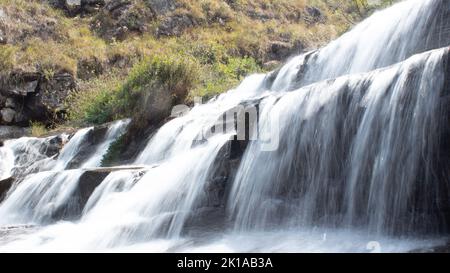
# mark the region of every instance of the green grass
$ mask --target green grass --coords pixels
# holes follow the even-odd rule
[[[194,97],[202,97],[207,99],[211,97],[236,87],[243,79],[245,77],[253,73],[261,72],[262,69],[253,58],[249,57],[239,58],[233,57],[223,62],[218,62],[204,68],[202,75],[202,81],[191,91],[188,99],[192,101]]]
[[[40,137],[45,135],[48,133],[48,129],[46,128],[44,124],[37,122],[31,122],[30,125],[31,131],[31,135],[34,137]]]
[[[12,70],[16,63],[16,53],[19,49],[17,47],[10,45],[0,45],[0,72],[3,71]]]

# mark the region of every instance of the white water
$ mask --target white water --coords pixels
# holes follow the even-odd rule
[[[85,142],[88,135],[95,127],[89,127],[77,131],[70,139],[66,133],[59,136],[64,146],[62,150],[56,155],[50,157],[46,155],[47,150],[50,145],[49,143],[55,139],[55,136],[44,138],[25,137],[12,140],[6,140],[3,147],[0,147],[0,152],[2,160],[0,164],[0,174],[4,173],[5,177],[14,173],[14,169],[18,169],[18,175],[22,175],[30,173],[35,173],[41,171],[54,171],[54,172],[66,170],[71,162],[78,154],[80,150],[80,146]],[[109,127],[104,140],[96,147],[92,154],[80,167],[85,168],[100,167],[102,159],[112,142],[125,132],[125,130],[130,121],[128,120],[121,120],[113,123]]]
[[[436,234],[442,226],[435,211],[442,184],[433,175],[433,151],[436,147],[438,104],[444,78],[443,58],[449,55],[448,49],[440,49],[415,56],[402,63],[380,70],[371,70],[403,61],[415,53],[430,49],[432,37],[428,37],[427,29],[436,17],[436,10],[448,6],[445,1],[435,0],[423,1],[411,0],[374,15],[325,48],[296,57],[281,69],[272,84],[265,75],[251,75],[238,87],[203,105],[196,106],[185,116],[171,120],[152,137],[134,163],[145,166],[145,170],[124,170],[111,173],[94,191],[76,220],[59,221],[58,215],[73,207],[71,196],[77,188],[83,170],[66,170],[92,128],[83,129],[73,136],[56,159],[40,158],[41,153],[31,151],[23,154],[37,155],[38,159],[24,159],[24,167],[31,162],[44,160],[37,174],[30,174],[13,189],[0,207],[0,221],[1,225],[38,224],[34,231],[10,235],[3,245],[0,239],[0,251],[44,251],[215,252],[370,252],[374,240],[382,252],[401,252],[428,248],[446,242]],[[238,167],[237,178],[227,181],[228,195],[224,205],[205,207],[216,185],[211,181],[217,158],[236,132],[232,131],[210,135],[209,131],[226,112],[241,104],[259,101],[260,114],[259,133],[278,141],[277,150],[263,150],[261,141],[251,141]],[[109,128],[106,139],[81,166],[86,167],[98,166],[108,146],[123,132],[124,124]],[[25,142],[27,148],[40,148],[32,143],[39,139],[22,139],[4,143],[10,148],[12,142]],[[1,166],[5,177],[11,173],[11,163]],[[274,131],[273,120],[278,121],[279,131]],[[12,159],[1,149],[2,157]],[[336,80],[319,81],[344,75]],[[15,158],[14,168],[22,164]],[[443,46],[440,39],[435,47]]]
[[[11,172],[14,166],[14,157],[10,149],[4,147],[0,147],[0,159],[1,157],[0,166],[0,180],[2,180],[10,177],[11,176]]]
[[[424,220],[420,214],[409,213],[412,204],[426,207],[433,203],[433,196],[437,195],[438,187],[436,181],[428,181],[429,173],[421,182],[415,181],[423,167],[425,172],[431,172],[431,149],[437,140],[424,132],[438,132],[436,108],[439,104],[440,92],[443,88],[444,72],[440,65],[444,54],[448,54],[448,49],[441,49],[416,56],[399,65],[365,74],[342,77],[330,82],[322,82],[299,89],[282,96],[275,105],[269,103],[264,110],[270,112],[269,116],[280,121],[280,132],[268,131],[281,136],[279,149],[273,153],[261,150],[259,141],[252,143],[242,162],[229,199],[229,212],[234,215],[236,230],[259,230],[279,225],[291,226],[324,224],[333,226],[352,225],[356,223],[368,224],[369,229],[379,233],[401,229],[406,233],[414,225]],[[423,205],[415,202],[415,187],[423,187],[421,194]],[[267,130],[264,120],[260,124],[260,131]],[[416,75],[412,72],[419,67],[423,70]],[[346,149],[350,149],[352,153],[346,155]]]
[[[18,139],[10,140],[6,140],[3,147],[0,148],[0,152],[2,155],[2,172],[9,175],[9,176],[14,174],[16,169],[18,173],[26,173],[31,170],[39,167],[35,167],[43,162],[49,158],[45,154],[45,147],[48,139],[31,138],[26,137]]]
[[[77,183],[82,172],[77,170],[72,171],[58,172],[41,172],[30,175],[22,181],[3,204],[0,208],[0,225],[18,225],[25,224],[30,225],[39,224],[43,222],[51,220],[53,214],[62,206],[66,204],[72,193],[77,187]]]
[[[448,0],[409,0],[397,4],[388,9],[376,13],[355,27],[352,31],[345,34],[325,47],[312,54],[309,58],[301,83],[303,85],[325,79],[333,78],[343,75],[370,71],[377,68],[385,67],[404,60],[414,54],[435,48],[446,46],[450,43],[450,36],[447,29],[442,29],[450,26],[447,22],[447,18],[442,18],[444,12],[450,13],[450,5]]]
[[[113,123],[108,130],[106,135],[106,139],[98,146],[93,154],[81,167],[82,168],[96,167],[100,166],[103,158],[112,142],[116,140],[120,136],[124,133],[126,128],[130,121],[131,120],[123,120]]]

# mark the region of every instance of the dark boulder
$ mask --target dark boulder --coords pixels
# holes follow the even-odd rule
[[[103,182],[108,175],[115,171],[121,171],[128,170],[137,173],[137,177],[141,177],[145,173],[142,169],[134,168],[129,169],[125,168],[112,169],[104,168],[99,168],[90,170],[84,172],[79,179],[77,187],[68,200],[65,204],[57,208],[51,215],[51,219],[55,221],[64,220],[69,220],[78,219],[81,215],[89,199],[98,186]]]
[[[231,186],[239,167],[243,155],[248,144],[247,140],[239,140],[235,139],[229,141],[222,147],[208,172],[208,177],[204,187],[204,198],[197,203],[197,205],[190,214],[185,224],[184,232],[191,233],[201,230],[206,226],[210,229],[215,229],[219,230],[231,224],[230,218],[226,217],[226,204]]]
[[[77,154],[74,157],[68,164],[67,167],[70,169],[80,168],[79,167],[96,152],[96,148],[104,141],[108,131],[109,124],[105,124],[103,125],[97,126],[88,132],[85,141],[82,142],[78,148]]]
[[[53,211],[51,215],[51,219],[55,221],[64,220],[70,220],[75,219],[80,217],[83,210],[87,202],[94,191],[109,174],[108,172],[86,171],[80,178],[78,182],[78,186],[72,194],[65,204],[57,208]]]
[[[51,138],[47,141],[40,148],[40,153],[48,157],[52,157],[59,154],[59,153],[66,143],[66,138],[61,135],[58,135]]]
[[[15,179],[11,177],[3,180],[0,180],[0,202],[2,202],[6,196],[8,192],[11,188],[15,181]]]
[[[80,208],[84,208],[87,202],[94,191],[103,181],[110,173],[111,172],[87,171],[80,177],[79,184],[76,194],[79,202]]]
[[[32,93],[36,93],[38,84],[41,77],[40,73],[23,71],[18,71],[14,71],[7,75],[0,75],[0,93],[4,96],[25,97]]]

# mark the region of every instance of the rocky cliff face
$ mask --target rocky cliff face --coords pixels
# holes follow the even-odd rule
[[[48,124],[64,118],[65,104],[64,106],[65,99],[71,90],[75,89],[76,85],[74,77],[68,73],[58,73],[48,80],[41,72],[36,72],[15,71],[7,75],[0,76],[0,125],[16,125],[25,127],[29,125],[31,121],[39,121]]]

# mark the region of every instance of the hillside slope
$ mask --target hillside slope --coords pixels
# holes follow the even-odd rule
[[[136,114],[137,110],[157,105],[164,109],[175,103],[191,101],[194,96],[210,97],[234,86],[249,73],[273,69],[290,56],[322,45],[345,31],[369,12],[371,7],[362,1],[314,0],[148,0],[0,0],[0,125],[13,125],[51,128],[68,121],[73,127],[88,123],[101,123]],[[152,117],[162,113],[157,109],[144,115]]]

